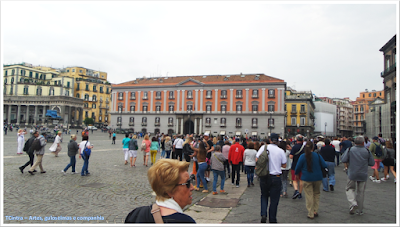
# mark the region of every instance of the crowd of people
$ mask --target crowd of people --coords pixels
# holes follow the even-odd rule
[[[335,167],[343,164],[343,169],[348,175],[346,194],[349,205],[349,213],[362,215],[365,187],[368,179],[375,183],[380,183],[390,179],[389,172],[393,174],[394,182],[396,182],[396,174],[395,170],[396,160],[395,145],[390,141],[383,140],[381,135],[373,137],[371,142],[367,137],[359,136],[354,138],[338,137],[329,138],[319,137],[310,139],[301,135],[288,139],[284,139],[273,132],[266,140],[251,138],[228,137],[224,136],[213,137],[206,133],[202,135],[167,135],[162,133],[151,137],[146,133],[139,145],[137,134],[126,134],[121,143],[124,156],[124,165],[136,166],[138,151],[143,154],[143,166],[148,167],[149,157],[151,167],[148,172],[149,181],[157,196],[156,204],[160,207],[163,222],[194,222],[190,217],[178,215],[183,207],[191,203],[191,200],[180,201],[174,188],[179,188],[180,193],[191,195],[193,190],[208,194],[211,170],[213,172],[212,195],[228,193],[224,190],[226,179],[231,179],[231,184],[238,188],[243,181],[247,187],[255,186],[254,179],[258,177],[261,193],[261,223],[277,223],[276,217],[280,198],[288,198],[288,185],[293,186],[294,192],[291,199],[303,199],[303,193],[306,201],[307,218],[312,219],[318,217],[319,201],[322,186],[322,191],[327,192],[335,190]],[[46,141],[46,132],[33,131],[31,138],[24,144],[26,131],[19,129],[18,134],[18,153],[25,151],[29,154],[29,161],[19,168],[22,174],[25,168],[30,165],[29,174],[34,175],[38,166],[41,173],[45,173],[42,163]],[[61,171],[65,174],[71,166],[75,175],[76,155],[83,159],[84,163],[81,172],[81,176],[86,176],[90,174],[88,170],[90,153],[93,146],[89,141],[89,130],[82,130],[82,142],[76,143],[77,135],[73,134],[68,144],[68,154],[71,162]],[[268,174],[256,176],[255,172],[258,160],[264,152],[268,152]],[[57,157],[61,149],[61,130],[49,150]],[[155,172],[160,173],[159,169],[164,174],[171,172],[171,182],[155,182]],[[373,175],[368,177],[368,165],[374,170]],[[383,177],[379,179],[379,170],[383,164]],[[241,181],[240,172],[245,173],[246,179]],[[189,163],[193,161],[193,169],[189,170]],[[217,190],[218,179],[220,179],[220,191]],[[177,168],[177,172],[172,170],[164,170],[169,168]],[[160,153],[160,159],[156,159],[157,153]],[[115,140],[115,133],[112,140],[115,145]],[[157,187],[166,187],[161,189]],[[136,213],[132,212],[130,216]]]

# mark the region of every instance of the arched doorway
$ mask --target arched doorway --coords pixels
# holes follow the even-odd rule
[[[184,131],[183,129],[184,134],[193,134],[194,132],[194,122],[190,119],[189,119],[185,122],[184,127]]]
[[[154,133],[156,136],[159,132],[160,134],[160,129],[158,128],[157,127],[154,131]]]

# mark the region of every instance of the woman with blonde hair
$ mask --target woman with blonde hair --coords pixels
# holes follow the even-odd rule
[[[144,137],[144,141],[143,139],[141,147],[144,147],[145,146],[145,149],[142,149],[144,157],[144,161],[143,165],[148,166],[148,160],[150,152],[151,142],[149,138],[149,136],[147,133]],[[144,143],[145,145],[143,145]]]
[[[192,192],[194,188],[191,182],[192,180],[189,175],[188,171],[189,163],[180,161],[173,159],[162,159],[158,161],[149,169],[147,174],[149,182],[156,195],[156,205],[160,208],[155,210],[151,215],[152,206],[147,206],[136,208],[126,216],[125,223],[162,223],[196,223],[194,219],[186,214],[183,213],[183,208],[192,203]],[[153,218],[161,215],[161,220],[158,221]],[[139,215],[141,214],[151,214],[149,215]]]
[[[170,155],[172,150],[173,143],[172,145],[171,137],[169,136],[168,136],[165,138],[164,147],[165,145],[166,159],[170,159]]]
[[[183,150],[182,148],[184,156],[184,157],[186,161],[186,162],[190,162],[190,157],[191,159],[190,155],[192,155],[194,151],[192,150],[191,146],[190,146],[193,141],[193,137],[188,136],[183,144]]]
[[[19,129],[17,135],[17,142],[18,146],[17,150],[17,154],[23,154],[23,149],[25,141],[24,134],[25,136],[26,132],[24,129]]]
[[[54,142],[50,148],[48,149],[52,152],[50,153],[54,153],[55,157],[58,157],[58,153],[62,150],[61,144],[60,144],[62,139],[61,138],[62,133],[63,132],[59,131],[58,130],[57,135],[54,141]]]

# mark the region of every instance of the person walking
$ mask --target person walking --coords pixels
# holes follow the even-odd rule
[[[81,176],[86,176],[90,174],[88,171],[88,168],[90,155],[89,155],[84,152],[86,147],[87,148],[92,149],[93,147],[93,145],[89,142],[88,138],[90,138],[86,135],[84,135],[82,139],[82,141],[79,145],[79,154],[80,152],[79,158],[82,158],[84,161],[83,168],[82,166]]]
[[[112,144],[114,144],[115,146],[116,136],[115,130],[112,135]]]
[[[46,173],[46,170],[45,172],[42,165],[42,161],[45,151],[45,147],[47,143],[45,138],[46,134],[44,131],[41,136],[39,136],[34,140],[39,140],[41,148],[38,150],[34,150],[34,154],[36,154],[36,160],[33,166],[32,165],[28,172],[32,175],[34,175],[35,170],[38,165],[41,171],[40,173]]]
[[[372,176],[369,177],[372,182],[377,183],[381,183],[379,176],[379,172],[378,170],[380,166],[383,156],[383,147],[379,142],[379,138],[376,136],[372,138],[373,142],[370,146],[369,149],[371,152],[373,156],[375,163],[375,165],[371,167],[374,171]]]
[[[213,195],[217,195],[218,194],[217,189],[217,185],[218,177],[219,175],[221,179],[220,188],[220,193],[226,193],[224,189],[225,180],[224,167],[224,162],[226,159],[222,153],[221,152],[221,146],[217,145],[216,145],[212,154],[211,159],[211,169],[213,173]]]
[[[306,199],[306,207],[308,211],[307,219],[314,219],[314,217],[318,217],[318,213],[320,196],[320,188],[323,178],[323,174],[321,168],[327,168],[326,164],[322,157],[314,151],[314,146],[312,142],[308,141],[305,147],[305,153],[301,155],[298,161],[296,166],[295,171],[296,178],[300,178],[299,174],[301,171],[302,175],[303,187]]]
[[[135,165],[136,160],[137,156],[138,144],[136,138],[137,140],[137,136],[136,135],[132,135],[132,139],[129,142],[129,155],[130,163],[130,167],[134,167]]]
[[[152,137],[152,141],[150,147],[151,163],[152,166],[156,161],[156,157],[157,153],[158,152],[160,148],[158,140],[156,137]]]
[[[183,148],[183,145],[184,141],[183,140],[184,136],[182,135],[183,136],[178,136],[176,140],[174,141],[173,146],[173,151],[174,149],[173,155],[173,159],[179,159],[179,161],[182,161],[183,157],[181,156],[183,156],[182,152]]]
[[[59,131],[58,130],[57,135],[54,141],[54,142],[50,148],[48,149],[56,156],[54,157],[58,157],[59,152],[62,150],[61,143],[61,137],[62,133],[63,132]]]
[[[182,149],[184,156],[184,158],[186,162],[190,162],[191,156],[194,152],[192,148],[191,149],[191,145],[193,141],[193,137],[188,136],[183,144],[183,149]]]
[[[258,176],[260,180],[261,198],[261,223],[266,223],[268,216],[269,218],[269,223],[277,223],[277,213],[282,183],[280,178],[282,173],[281,168],[285,168],[287,160],[285,154],[283,150],[277,146],[279,136],[272,132],[269,139],[271,144],[266,144],[261,146],[256,155],[256,162],[262,153],[267,149],[269,153],[269,164],[268,162],[269,170],[269,175],[263,176]],[[270,201],[268,210],[268,200]]]
[[[346,194],[349,205],[349,213],[353,214],[357,212],[359,215],[363,215],[364,192],[366,188],[366,182],[368,178],[368,166],[374,166],[375,162],[374,158],[371,152],[364,147],[364,140],[363,136],[358,136],[355,140],[355,146],[345,152],[342,157],[342,162],[347,163],[348,169],[348,179],[346,187]]]
[[[26,141],[28,147],[28,151],[25,153],[27,153],[29,157],[29,161],[27,162],[23,165],[19,167],[19,168],[22,174],[23,172],[23,170],[29,165],[31,165],[31,168],[34,162],[34,152],[32,147],[31,146],[35,138],[39,137],[39,133],[40,132],[36,131],[32,134],[32,137],[28,139],[27,143]],[[35,170],[34,172],[36,172]]]
[[[26,134],[26,131],[22,130],[24,129],[19,129],[17,135],[17,145],[18,143],[17,149],[17,153],[18,155],[23,154],[23,149],[25,141],[24,135]]]
[[[247,145],[247,149],[245,149],[243,157],[243,162],[246,170],[245,171],[247,174],[247,187],[254,186],[253,180],[254,178],[254,173],[256,162],[256,156],[257,152],[254,148],[254,144],[253,142],[249,142]]]
[[[289,171],[291,170],[291,159],[289,158],[290,152],[292,148],[287,142],[282,140],[282,141],[279,142],[278,147],[282,149],[285,153],[285,154],[287,160],[286,167],[281,167],[282,173],[281,179],[282,183],[281,197],[287,198],[288,197],[287,190],[287,183]]]
[[[293,146],[290,154],[289,157],[292,161],[291,166],[291,175],[293,183],[293,188],[294,186],[295,191],[292,197],[292,199],[296,199],[297,198],[301,199],[302,198],[303,184],[301,177],[302,173],[300,171],[299,176],[299,178],[296,178],[295,173],[295,169],[299,158],[304,152],[305,143],[304,145],[303,142],[303,136],[299,134],[297,135],[296,136],[296,144]]]
[[[131,139],[130,140],[129,135],[130,134],[126,133],[125,137],[122,141],[123,146],[124,158],[125,160],[124,165],[127,165],[128,164],[129,152],[129,142]]]
[[[331,143],[329,139],[324,139],[325,146],[321,147],[320,154],[325,161],[327,165],[328,171],[328,173],[326,177],[322,179],[323,189],[324,192],[334,191],[334,187],[336,182],[335,179],[335,162],[336,152],[335,148]],[[328,177],[329,179],[329,188],[328,185]]]
[[[150,154],[150,150],[151,142],[147,133],[144,137],[143,141],[142,142],[141,148],[144,147],[145,147],[144,151],[142,148],[143,153],[144,161],[143,165],[148,166],[148,159]],[[144,143],[145,145],[142,144]]]
[[[228,173],[228,178],[230,178],[230,168],[228,159],[229,155],[229,152],[231,144],[230,143],[228,139],[227,141],[226,139],[224,147],[223,145],[222,148],[222,153],[226,159],[224,162],[224,166],[225,176],[226,178],[226,173]]]
[[[161,138],[161,153],[160,157],[161,159],[165,158],[165,151],[166,153],[165,146],[165,140],[167,136],[168,135],[164,135],[164,133]]]
[[[166,155],[166,159],[170,159],[171,152],[172,150],[172,145],[173,147],[172,143],[171,138],[170,136],[166,136],[164,144],[165,148]]]
[[[209,146],[207,143],[207,142],[204,138],[203,141],[199,143],[199,147],[197,152],[196,154],[198,162],[198,166],[199,166],[197,173],[197,186],[194,187],[194,190],[199,191],[200,183],[201,180],[203,183],[204,190],[201,192],[206,193],[210,192],[208,191],[207,182],[205,178],[205,172],[207,169],[207,164],[206,160],[207,150]]]
[[[382,161],[382,162],[384,166],[384,177],[380,179],[382,180],[380,181],[387,181],[389,178],[389,168],[392,173],[394,177],[394,183],[396,183],[396,173],[394,169],[396,157],[396,153],[394,149],[393,150],[393,145],[390,141],[386,141],[385,143],[384,154],[384,158]]]
[[[232,167],[232,175],[231,182],[232,180],[232,185],[235,185],[235,173],[236,175],[236,187],[239,187],[240,177],[240,163],[243,162],[244,147],[243,146],[239,144],[240,138],[236,138],[235,140],[235,144],[233,144],[230,148],[228,157],[228,161],[231,163]]]
[[[65,174],[66,174],[66,171],[70,168],[68,167],[72,167],[72,174],[76,174],[77,172],[75,171],[76,161],[76,155],[78,154],[79,148],[78,144],[76,142],[77,137],[74,133],[72,136],[71,134],[71,140],[69,141],[68,148],[68,155],[70,158],[70,163],[62,170],[60,171]]]

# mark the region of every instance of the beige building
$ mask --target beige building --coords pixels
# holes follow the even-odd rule
[[[348,98],[342,98],[344,99],[338,98],[333,98],[333,104],[335,104],[337,109],[336,114],[338,115],[336,116],[337,122],[337,135],[340,136],[344,136],[349,137],[353,136],[353,108],[352,101]]]
[[[33,66],[31,64],[21,63],[22,64],[3,65],[3,75],[4,83],[3,87],[4,97],[4,117],[5,123],[12,123],[18,125],[23,125],[58,124],[76,124],[82,121],[83,105],[82,100],[74,97],[74,89],[75,83],[74,78],[66,75],[61,75],[59,70],[47,67]],[[47,110],[55,110],[61,118],[61,121],[49,122],[45,115]]]
[[[84,104],[83,117],[86,118],[93,118],[95,125],[108,125],[110,118],[111,94],[111,84],[107,80],[107,73],[76,66],[68,67],[61,70],[61,74],[74,79],[75,81],[75,87],[73,96],[80,99],[83,99]]]

